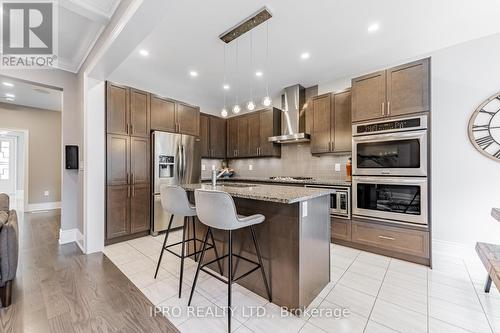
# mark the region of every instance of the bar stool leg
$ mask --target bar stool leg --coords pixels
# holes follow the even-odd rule
[[[194,248],[194,252],[196,253],[197,251],[196,231],[196,223],[194,215],[192,218],[191,216],[193,228]],[[198,259],[198,255],[199,254],[195,254],[195,261],[199,260]]]
[[[272,302],[272,299],[270,291],[265,272],[262,260],[260,249],[253,225],[252,227],[251,225],[250,228],[254,244],[254,245],[256,249],[257,256],[261,271],[266,289],[268,296],[269,301]]]
[[[210,229],[210,235],[216,258],[220,258],[219,257],[215,242],[211,228]],[[217,262],[220,272],[221,276],[223,276],[223,270],[222,265],[219,259]]]
[[[168,236],[170,231],[171,226],[174,216],[173,214],[170,219],[168,227],[166,232],[165,237],[161,251],[157,266],[156,271],[154,277],[156,280],[159,269],[163,255],[164,250],[166,245]]]
[[[183,232],[181,250],[181,260],[180,273],[179,292],[179,298],[181,298],[182,285],[183,277],[184,264],[185,256],[185,249],[186,233],[188,217],[184,217]]]
[[[211,231],[210,227],[208,227],[208,229],[205,235],[203,245],[202,251],[200,257],[194,279],[188,303],[188,306],[190,306],[194,292],[198,277],[199,274],[206,249],[206,247],[210,231]]]
[[[489,293],[491,288],[492,280],[490,276],[488,274],[485,285],[484,290],[485,293]]]
[[[233,256],[232,249],[232,232],[233,231],[229,230],[228,251],[228,332],[230,333],[231,331],[231,314],[232,316],[231,309],[232,297],[231,293],[233,276],[232,275],[232,254]]]

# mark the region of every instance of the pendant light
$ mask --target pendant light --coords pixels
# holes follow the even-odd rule
[[[255,108],[255,104],[253,101],[253,79],[250,75],[250,99],[246,106],[247,110],[249,111],[253,111]],[[250,36],[250,59],[251,65],[252,71],[254,66],[253,57],[253,31],[251,31]]]
[[[262,104],[267,107],[271,106],[272,102],[272,100],[269,94],[269,43],[269,22],[266,22],[266,65],[265,63],[266,71],[267,75],[265,76],[266,84],[266,96],[262,99]]]
[[[228,112],[226,106],[226,91],[225,86],[227,85],[226,80],[226,45],[224,45],[224,77],[223,84],[224,86],[223,91],[223,95],[224,105],[222,110],[221,111],[221,116],[225,118],[228,116]]]
[[[232,111],[234,114],[238,114],[241,110],[241,108],[238,103],[239,103],[239,56],[239,41],[237,38],[236,43],[236,78],[235,82],[236,86],[236,103],[233,107]]]

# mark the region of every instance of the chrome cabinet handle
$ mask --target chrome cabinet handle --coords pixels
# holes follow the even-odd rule
[[[135,186],[132,186],[132,197],[135,197]]]
[[[378,238],[386,240],[391,240],[391,241],[395,240],[395,238],[386,236],[379,235]]]
[[[130,186],[127,187],[127,193],[128,191],[127,196],[127,198],[130,198],[131,194],[130,196]]]
[[[388,101],[387,104],[387,115],[390,115],[390,101]]]
[[[385,102],[382,102],[381,111],[383,117],[385,114]]]

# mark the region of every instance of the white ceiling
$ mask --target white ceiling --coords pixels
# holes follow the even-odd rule
[[[500,0],[415,0],[411,1],[391,0],[318,0],[314,1],[292,0],[270,0],[266,1],[244,0],[235,1],[227,0],[198,1],[188,0],[184,1],[171,1],[164,20],[111,75],[109,79],[202,106],[202,112],[219,113],[223,103],[223,57],[224,43],[217,39],[219,35],[265,5],[275,16],[269,21],[270,37],[270,69],[265,69],[265,24],[254,29],[254,66],[250,62],[249,34],[239,37],[240,61],[240,75],[236,78],[235,53],[235,41],[228,45],[228,58],[227,81],[231,86],[228,104],[233,104],[239,89],[239,101],[242,106],[250,97],[250,81],[254,87],[254,100],[260,100],[265,92],[264,78],[256,78],[254,74],[257,69],[262,70],[269,78],[272,97],[277,95],[282,88],[297,83],[308,86],[362,73],[380,68],[459,43],[500,32]],[[367,27],[375,22],[380,23],[380,30],[372,34],[367,33]],[[311,58],[305,61],[300,58],[300,54],[305,51],[310,52]],[[147,49],[150,53],[149,58],[139,55],[139,49]],[[195,78],[189,76],[189,70],[196,70],[200,75]]]
[[[9,104],[26,106],[55,111],[62,111],[62,91],[32,84],[27,82],[4,77],[0,75],[0,103],[5,103]],[[6,94],[13,94],[15,97],[13,101],[7,100]],[[4,82],[14,85],[11,87],[4,85]]]
[[[102,31],[108,23],[121,0],[59,0],[59,68],[73,72],[77,72]]]

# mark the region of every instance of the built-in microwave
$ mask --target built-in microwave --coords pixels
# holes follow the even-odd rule
[[[353,216],[379,219],[387,221],[394,221],[426,225],[428,224],[428,189],[427,178],[423,177],[395,177],[379,176],[381,177],[354,176],[352,181],[353,205],[352,212]]]
[[[427,160],[428,142],[427,119],[426,115],[408,118],[394,119],[383,122],[359,124],[353,125],[353,175],[361,175],[374,176],[379,175],[402,176],[427,176]]]
[[[351,204],[350,187],[343,187],[323,185],[305,185],[305,187],[316,188],[325,188],[334,190],[330,197],[330,213],[332,217],[336,217],[344,219],[351,219]]]

